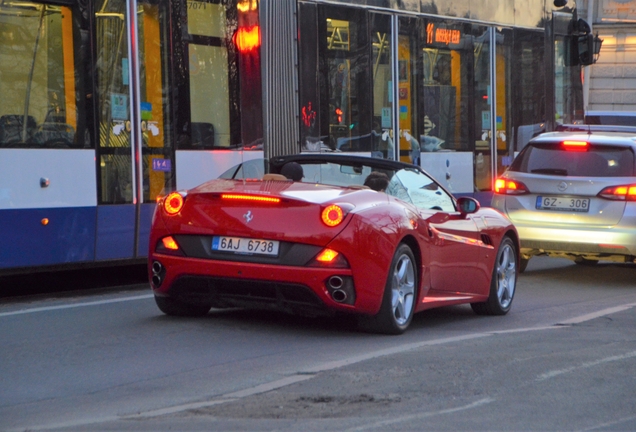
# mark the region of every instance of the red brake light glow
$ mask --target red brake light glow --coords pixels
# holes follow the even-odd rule
[[[158,240],[155,248],[155,252],[162,254],[177,256],[185,256],[179,245],[176,241],[172,236],[167,236]]]
[[[636,185],[621,185],[617,186],[613,186],[604,188],[598,195],[603,198],[613,200],[636,201]]]
[[[175,251],[179,249],[179,247],[175,240],[170,236],[166,237],[165,237],[161,240],[164,247],[169,250],[175,250]]]
[[[344,255],[334,250],[327,248],[322,249],[307,265],[311,267],[334,268],[349,268],[349,264]]]
[[[248,53],[261,45],[260,30],[259,26],[256,25],[248,28],[244,27],[240,27],[236,32],[234,36],[234,42],[240,53]]]
[[[222,194],[220,198],[230,200],[254,201],[261,202],[276,203],[280,203],[281,199],[280,198],[264,196],[253,195],[235,194]]]
[[[563,146],[567,149],[565,150],[576,151],[587,151],[587,149],[589,145],[589,143],[585,141],[563,141]]]
[[[175,215],[179,213],[183,206],[184,202],[183,196],[177,192],[173,192],[168,195],[164,200],[163,204],[165,212],[169,215]]]
[[[529,191],[523,183],[516,181],[504,178],[498,178],[495,182],[495,193],[502,194],[515,195],[519,195],[529,193]]]
[[[330,263],[332,262],[338,257],[339,253],[331,249],[326,248],[321,251],[321,252],[316,258],[317,261],[324,263]]]
[[[340,224],[344,219],[344,214],[343,210],[340,206],[336,205],[331,205],[322,210],[321,218],[324,224],[330,227],[334,227]]]

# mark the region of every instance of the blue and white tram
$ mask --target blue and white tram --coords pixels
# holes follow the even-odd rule
[[[549,130],[555,118],[571,119],[581,108],[580,67],[564,60],[574,12],[544,0],[519,0],[517,7],[485,0],[446,0],[443,15],[433,0],[417,0],[401,2],[354,0],[0,0],[0,275],[46,269],[139,262],[146,260],[150,222],[157,198],[169,190],[189,188],[217,176],[241,160],[305,151],[344,151],[419,163],[456,194],[469,194],[489,204],[493,181],[510,163],[523,144],[521,131],[539,123]]]
[[[167,190],[191,187],[216,176],[245,158],[262,157],[262,150],[243,153],[240,121],[238,60],[231,36],[237,26],[237,8],[218,1],[90,0],[0,1],[0,224],[0,275],[92,265],[143,262],[147,256],[149,227],[157,198]]]

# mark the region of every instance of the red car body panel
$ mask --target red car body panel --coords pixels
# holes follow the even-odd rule
[[[508,220],[495,210],[485,208],[468,215],[421,209],[380,192],[307,183],[275,181],[214,180],[189,191],[185,197],[183,207],[177,215],[167,215],[160,200],[154,215],[150,238],[148,275],[153,280],[152,262],[158,259],[164,267],[165,276],[160,285],[152,285],[154,293],[159,296],[168,296],[179,277],[213,277],[230,281],[238,280],[303,285],[310,289],[327,310],[374,315],[379,311],[393,255],[399,243],[408,243],[416,257],[419,277],[416,311],[446,305],[484,301],[488,296],[497,246],[505,235],[511,235],[517,243],[515,230]],[[239,257],[228,255],[203,256],[213,235],[273,240],[290,245],[304,245],[307,251],[326,247],[341,253],[349,263],[349,268],[330,268],[265,262],[270,258]],[[334,301],[326,285],[327,278],[335,275],[352,279],[355,290],[355,303],[349,304]],[[182,256],[156,249],[162,238],[174,235],[178,243],[183,240],[194,248],[200,248],[199,256]],[[350,210],[339,225],[329,228],[321,220],[322,209],[334,202]],[[272,203],[221,199],[223,193],[280,198],[282,202]],[[289,255],[286,260],[297,259]]]

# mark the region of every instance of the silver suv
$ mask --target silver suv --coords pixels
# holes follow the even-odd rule
[[[573,126],[570,131],[544,133],[530,141],[514,160],[512,164],[496,182],[492,205],[507,215],[517,228],[520,237],[521,249],[520,271],[525,270],[529,259],[536,254],[569,258],[582,265],[596,264],[600,260],[619,262],[634,262],[636,255],[636,129],[620,132],[595,131],[590,126]]]

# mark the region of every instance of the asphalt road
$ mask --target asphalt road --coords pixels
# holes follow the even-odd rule
[[[419,313],[406,334],[396,337],[359,333],[342,322],[242,311],[215,311],[201,319],[178,319],[161,315],[144,285],[97,294],[60,298],[6,300],[0,306],[0,430],[455,430],[636,430],[636,266],[604,264],[591,268],[577,266],[566,260],[534,258],[520,279],[512,310],[506,317],[479,317],[466,305]]]

